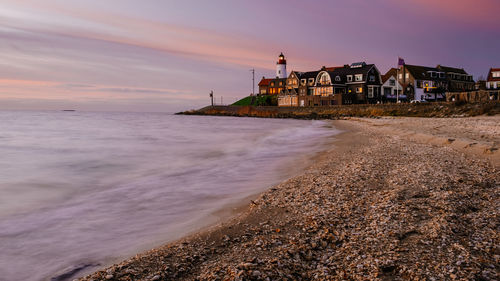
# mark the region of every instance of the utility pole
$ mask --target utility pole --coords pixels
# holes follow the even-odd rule
[[[251,69],[250,71],[252,72],[252,95],[255,95],[255,69]]]
[[[211,99],[211,104],[213,108],[214,105],[214,101],[213,90],[212,90],[209,95]]]

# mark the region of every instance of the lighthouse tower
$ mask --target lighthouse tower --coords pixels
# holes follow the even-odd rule
[[[277,78],[287,78],[286,61],[285,57],[284,57],[283,53],[281,53],[278,60],[277,64],[276,75]]]

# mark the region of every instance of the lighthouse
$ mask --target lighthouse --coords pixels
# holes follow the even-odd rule
[[[277,64],[276,75],[277,78],[287,78],[286,61],[285,57],[284,57],[283,53],[281,53],[278,60]]]

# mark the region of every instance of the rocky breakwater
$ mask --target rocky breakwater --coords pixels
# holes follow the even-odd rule
[[[341,119],[347,117],[370,117],[393,116],[426,117],[466,117],[482,115],[494,115],[500,113],[500,102],[496,101],[491,102],[475,103],[465,103],[461,102],[453,103],[424,103],[412,104],[408,103],[400,104],[371,104],[349,105],[318,107],[288,107],[266,106],[210,106],[200,109],[176,113],[186,115],[205,115],[228,116],[275,118],[316,119]]]
[[[405,139],[403,135],[391,134],[365,122],[355,121],[335,121],[336,126],[349,130],[334,145],[333,150],[319,157],[317,162],[302,174],[270,189],[252,202],[244,214],[218,227],[140,255],[84,278],[84,280],[498,280],[500,269],[500,171],[486,159],[465,154],[448,146],[429,144]]]

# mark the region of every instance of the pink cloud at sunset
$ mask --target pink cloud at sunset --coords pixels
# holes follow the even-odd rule
[[[125,101],[164,100],[166,111],[206,104],[208,91],[212,90],[231,101],[247,95],[252,90],[250,69],[255,68],[257,78],[273,74],[277,55],[283,51],[287,57],[290,69],[302,71],[313,70],[325,65],[341,65],[359,61],[375,63],[382,73],[395,65],[398,56],[404,57],[408,63],[426,65],[444,64],[465,68],[477,77],[486,73],[499,59],[500,36],[498,29],[493,27],[500,9],[499,1],[481,0],[432,1],[428,0],[318,1],[313,5],[298,1],[272,1],[234,2],[225,0],[191,3],[156,1],[141,2],[130,0],[115,1],[79,0],[60,1],[52,0],[42,1],[21,0],[5,2],[0,9],[0,84],[0,108],[12,107],[13,103],[6,100],[36,98],[40,108],[44,108],[43,100],[58,98],[84,107],[85,96],[106,101],[109,110],[121,110]],[[94,85],[91,90],[62,85]],[[153,110],[148,105],[140,110]],[[43,84],[38,86],[29,81]]]

